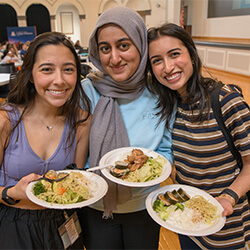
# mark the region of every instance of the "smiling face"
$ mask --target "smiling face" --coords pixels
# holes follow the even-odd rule
[[[118,25],[109,24],[99,29],[98,34],[98,44],[100,61],[102,66],[106,73],[112,77],[115,81],[120,82],[124,81],[130,78],[136,71],[140,63],[140,54],[138,50],[132,41],[124,31]]]
[[[37,92],[36,97],[36,102],[42,103],[50,106],[57,107],[57,108],[63,106],[68,99],[72,94],[75,88],[76,83],[77,79],[77,73],[76,64],[74,56],[70,50],[66,46],[62,45],[48,45],[40,48],[37,52],[34,65],[32,71],[32,81],[34,85]]]
[[[181,96],[186,96],[187,94],[186,90],[188,81],[193,74],[193,70],[192,61],[189,53],[187,49],[181,41],[177,38],[169,36],[161,36],[161,37],[149,43],[149,57],[153,72],[156,78],[160,83],[173,90],[177,90]]]

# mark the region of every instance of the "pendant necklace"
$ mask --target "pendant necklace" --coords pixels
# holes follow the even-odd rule
[[[49,131],[51,131],[54,127],[56,123],[58,120],[57,118],[54,123],[50,126],[45,124],[40,118],[41,117],[37,116],[40,121],[48,130]]]

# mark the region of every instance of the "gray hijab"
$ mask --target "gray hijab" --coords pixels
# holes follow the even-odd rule
[[[93,85],[99,92],[101,96],[94,110],[90,134],[90,167],[97,166],[102,156],[106,153],[114,149],[121,147],[126,147],[130,146],[129,140],[125,125],[120,110],[119,105],[116,98],[124,98],[129,100],[133,100],[139,97],[143,92],[145,88],[145,77],[144,77],[148,54],[147,45],[147,32],[145,24],[139,14],[133,10],[125,7],[114,7],[102,13],[97,22],[89,41],[89,54],[91,62],[100,70],[94,74],[87,75],[92,81]],[[138,68],[134,74],[128,80],[121,82],[116,82],[104,71],[99,58],[97,39],[97,35],[98,29],[107,24],[115,24],[121,27],[131,39],[139,51],[141,58]],[[116,184],[107,180],[109,187],[107,194],[103,199],[104,205],[104,218],[112,217],[112,211],[117,210],[117,204],[125,203],[131,196],[130,188]]]

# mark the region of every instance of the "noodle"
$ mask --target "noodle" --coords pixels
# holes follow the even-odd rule
[[[153,180],[159,177],[162,173],[162,168],[164,164],[165,166],[165,159],[162,159],[164,158],[158,156],[156,159],[150,157],[149,156],[147,161],[141,168],[134,170],[136,171],[130,171],[123,179],[130,182],[145,182]]]
[[[193,196],[190,200],[185,202],[185,207],[193,209],[198,211],[203,219],[204,224],[210,225],[213,224],[215,219],[219,217],[217,216],[216,215],[218,210],[217,206],[216,206],[209,202],[203,197],[199,195]]]
[[[37,195],[37,198],[51,203],[65,204],[69,204],[79,202],[91,198],[91,194],[90,196],[89,191],[90,182],[80,173],[78,173],[70,172],[69,176],[61,181],[51,183],[45,180],[40,181],[42,182],[42,183],[45,187],[46,192]]]

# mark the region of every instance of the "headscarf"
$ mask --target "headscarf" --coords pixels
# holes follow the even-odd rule
[[[139,97],[143,92],[145,88],[145,79],[144,75],[147,62],[148,51],[147,46],[147,29],[142,19],[138,13],[131,9],[124,7],[114,7],[102,13],[97,22],[89,41],[89,56],[92,63],[100,70],[94,74],[87,75],[92,81],[94,87],[100,92],[101,96],[95,108],[93,115],[90,134],[90,159],[89,163],[90,167],[97,166],[102,156],[106,153],[117,148],[130,146],[128,135],[126,129],[120,109],[119,105],[116,98],[123,98],[133,100]],[[104,70],[100,61],[97,40],[97,35],[98,29],[107,24],[117,24],[130,37],[140,54],[140,63],[135,73],[128,79],[122,82],[118,82],[112,79]],[[104,205],[104,218],[112,217],[112,211],[117,210],[117,204],[123,204],[131,198],[131,192],[130,188],[116,184],[107,180],[109,187],[107,194],[103,199]]]

